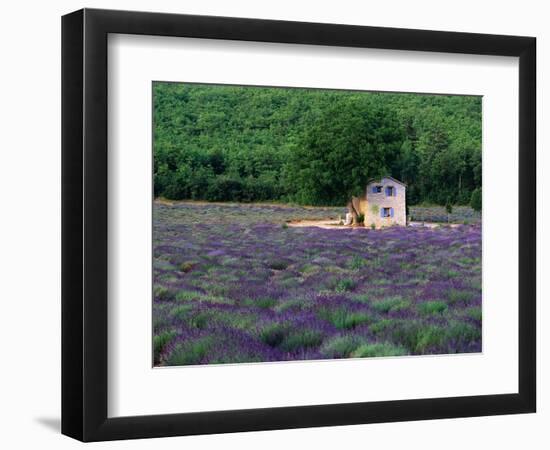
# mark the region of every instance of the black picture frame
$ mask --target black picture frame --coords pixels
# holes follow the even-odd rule
[[[235,18],[84,9],[64,16],[62,20],[62,433],[83,441],[91,441],[341,425],[536,412],[536,137],[536,38],[528,37],[447,32]],[[107,418],[108,383],[107,378],[107,236],[107,38],[109,33],[200,38],[453,53],[512,56],[519,57],[519,292],[519,382],[518,393],[473,396],[288,407]]]

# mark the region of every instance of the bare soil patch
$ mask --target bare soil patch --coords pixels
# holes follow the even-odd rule
[[[336,220],[295,220],[287,222],[288,226],[293,227],[316,227],[326,229],[349,229],[353,227],[344,225],[340,225],[340,221]],[[365,228],[363,227],[355,227],[358,228]]]

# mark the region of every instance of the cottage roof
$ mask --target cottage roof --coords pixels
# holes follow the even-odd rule
[[[374,183],[381,183],[381,180],[384,179],[389,179],[396,183],[401,185],[405,187],[407,186],[406,184],[390,176],[384,176],[377,179],[371,179],[367,182],[367,186]]]

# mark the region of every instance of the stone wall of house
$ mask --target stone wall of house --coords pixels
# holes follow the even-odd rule
[[[382,180],[373,182],[368,185],[366,191],[366,199],[365,226],[370,227],[374,224],[377,229],[385,226],[399,225],[406,226],[406,187],[392,179],[384,178]],[[392,217],[381,217],[381,209],[385,207],[393,208],[394,213]],[[395,195],[391,196],[386,196],[386,187],[392,186],[395,191]],[[373,186],[382,186],[382,191],[379,193],[372,193]]]

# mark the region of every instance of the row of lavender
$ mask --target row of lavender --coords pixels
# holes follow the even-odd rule
[[[418,205],[409,207],[409,218],[411,221],[424,222],[439,222],[444,223],[448,222],[452,223],[471,224],[481,223],[481,213],[474,211],[470,206],[453,206],[450,213],[442,206],[420,206]]]
[[[479,224],[431,229],[395,227],[381,230],[301,228],[285,227],[286,220],[337,217],[345,211],[332,208],[309,208],[262,205],[206,205],[181,203],[171,206],[156,204],[154,208],[154,359],[156,365],[176,365],[226,363],[475,352],[481,351],[481,229]]]

